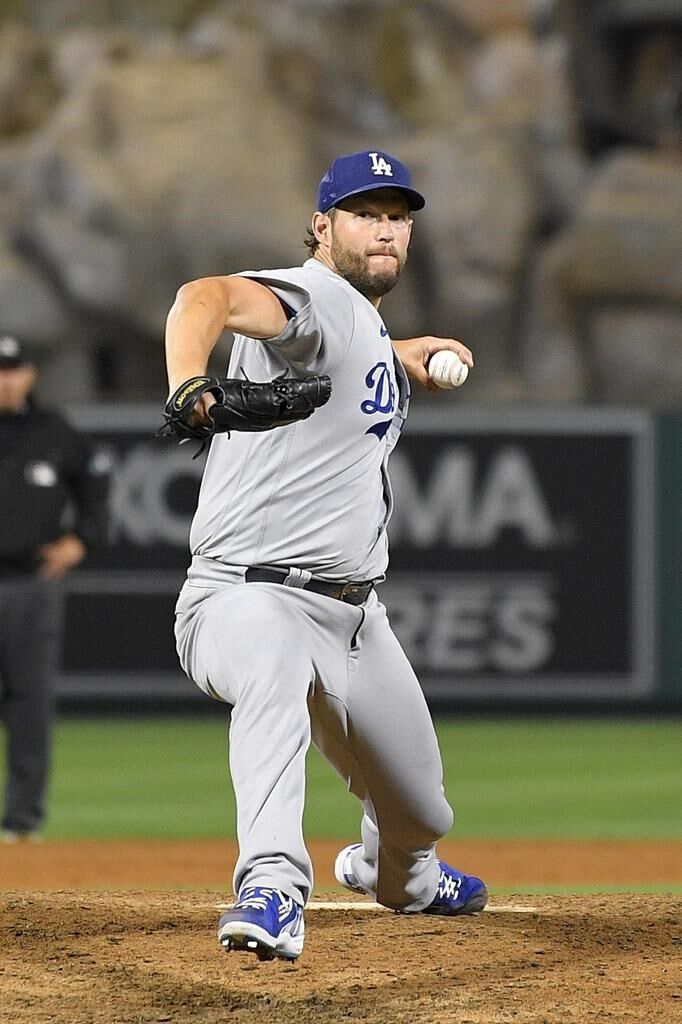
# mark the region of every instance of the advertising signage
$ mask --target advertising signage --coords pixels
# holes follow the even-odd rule
[[[395,454],[391,472],[397,501],[391,527],[392,569],[385,587],[394,625],[428,692],[445,696],[571,698],[636,697],[650,692],[654,685],[652,440],[649,419],[641,415],[582,409],[548,413],[458,415],[457,424],[416,416]]]
[[[416,406],[389,466],[396,507],[390,524],[391,562],[386,582],[378,587],[395,629],[430,699],[456,706],[458,700],[630,700],[647,696],[654,689],[654,540],[652,427],[649,417],[634,411],[575,409],[496,410],[446,406],[444,395],[436,410]],[[111,692],[192,696],[177,667],[172,636],[173,607],[188,562],[187,535],[203,466],[191,444],[180,446],[153,437],[158,415],[140,407],[112,417],[99,410],[81,410],[76,420],[109,451],[115,465],[110,543],[70,580],[62,690],[82,694],[102,686]],[[117,431],[114,420],[127,424],[125,431]]]

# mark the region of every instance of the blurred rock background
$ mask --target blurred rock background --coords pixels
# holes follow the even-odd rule
[[[394,338],[429,333],[459,337],[475,351],[477,366],[462,394],[462,401],[609,402],[668,409],[682,407],[682,0],[49,0],[5,0],[0,6],[0,330],[17,331],[38,348],[43,366],[41,388],[54,401],[161,401],[165,396],[162,344],[165,317],[180,283],[197,276],[300,262],[318,180],[335,154],[373,146],[393,152],[409,165],[429,204],[418,218],[406,278],[382,308]]]

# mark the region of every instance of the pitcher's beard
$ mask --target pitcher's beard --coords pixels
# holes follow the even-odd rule
[[[331,253],[335,268],[339,274],[368,299],[380,298],[386,294],[396,285],[405,262],[397,258],[395,264],[395,270],[372,273],[370,269],[370,258],[343,248],[337,242],[332,242]]]

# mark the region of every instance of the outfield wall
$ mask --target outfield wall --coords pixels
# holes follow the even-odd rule
[[[682,493],[682,417],[654,418],[639,410],[591,408],[496,409],[446,406],[444,399],[435,409],[416,407],[390,465],[396,507],[391,524],[391,569],[379,591],[430,701],[444,707],[484,701],[492,705],[606,703],[627,706],[682,703],[680,620],[682,616],[682,549],[679,512]],[[155,438],[159,410],[136,406],[76,410],[73,420],[94,434],[115,462],[109,547],[97,553],[69,580],[60,693],[64,700],[150,701],[163,705],[183,700],[207,700],[179,673],[173,645],[173,605],[187,565],[187,535],[204,459],[192,459],[195,447]]]

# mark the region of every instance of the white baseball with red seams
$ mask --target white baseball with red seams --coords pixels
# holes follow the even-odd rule
[[[428,372],[431,379],[437,386],[443,389],[449,389],[460,386],[467,380],[469,368],[459,357],[455,352],[448,350],[440,350],[431,356],[428,365]]]

